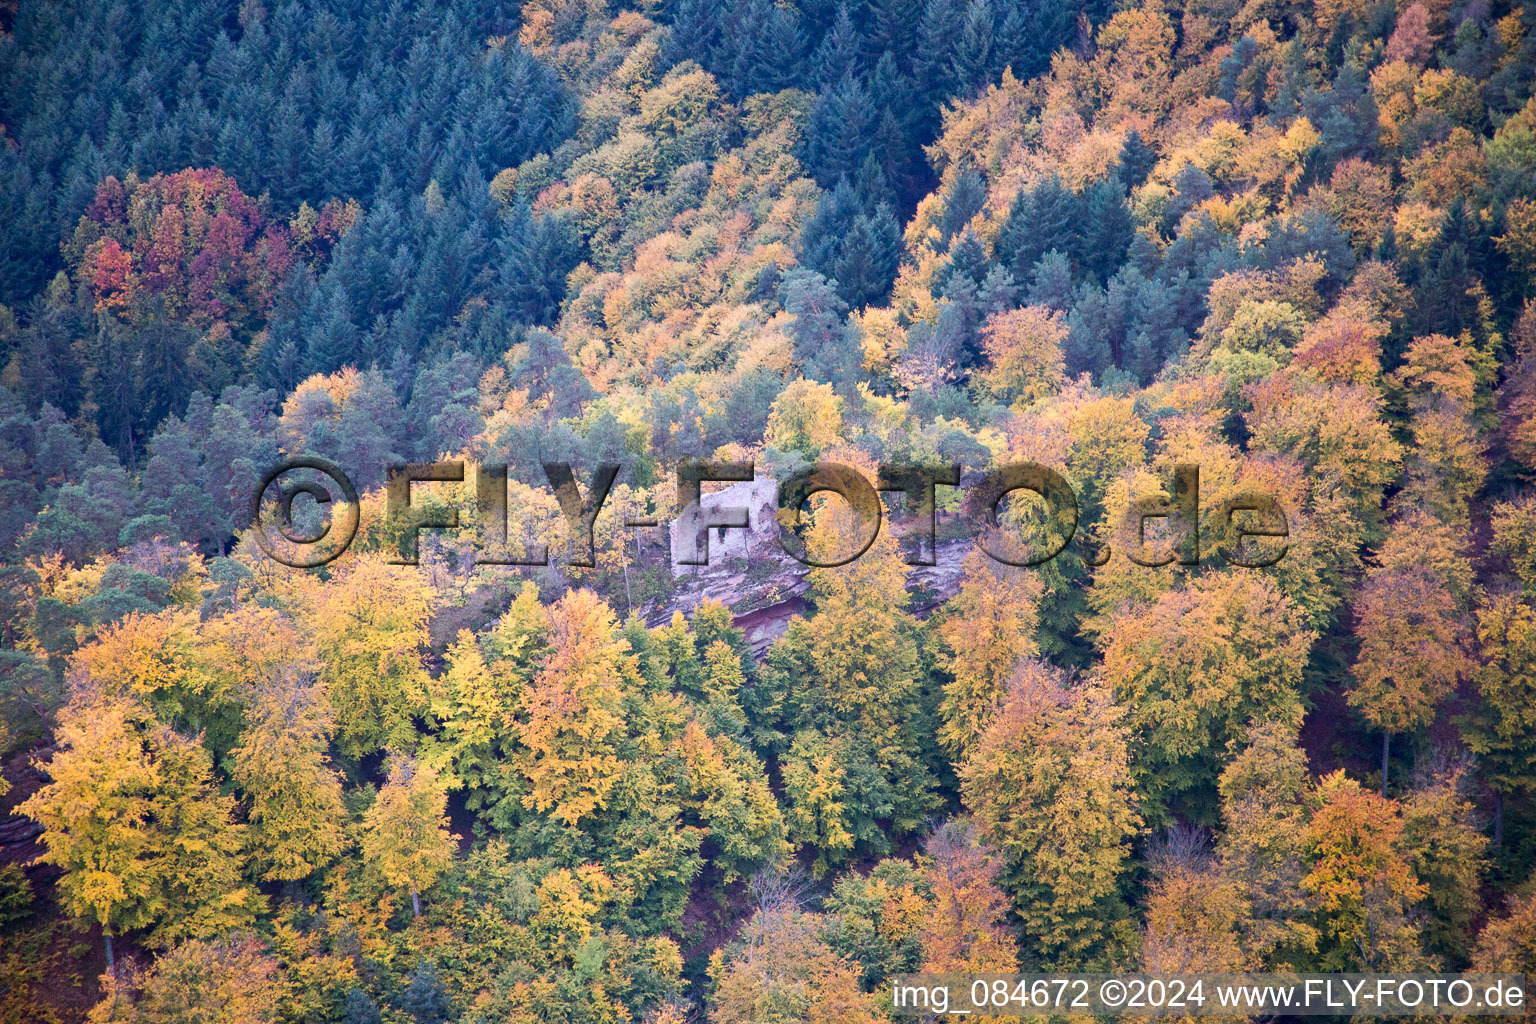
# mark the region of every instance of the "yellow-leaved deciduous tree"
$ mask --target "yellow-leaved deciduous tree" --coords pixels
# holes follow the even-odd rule
[[[339,749],[349,757],[359,758],[387,745],[409,748],[415,744],[414,719],[428,709],[428,679],[420,657],[429,640],[426,625],[431,608],[432,591],[415,567],[387,565],[381,558],[361,557],[344,565],[317,593],[314,628],[321,682],[336,713],[336,739]]]
[[[434,712],[442,724],[441,739],[457,780],[469,789],[477,810],[485,798],[483,787],[485,778],[502,755],[497,742],[510,736],[518,693],[507,694],[498,686],[475,635],[468,630],[460,630],[446,657],[446,669],[438,680]]]
[[[753,868],[780,863],[793,852],[786,836],[786,825],[760,760],[744,745],[728,735],[711,736],[697,721],[689,721],[675,745],[687,772],[684,808],[697,812],[718,850],[714,860],[723,868],[723,879],[729,883]],[[724,647],[718,640],[712,647]]]
[[[604,807],[621,768],[617,749],[625,733],[625,701],[639,689],[637,661],[605,601],[585,588],[565,595],[550,608],[549,654],[520,700],[516,764],[528,788],[522,799],[526,808],[549,814],[571,827],[596,810]]]
[[[161,726],[152,740],[153,758],[161,774],[161,785],[152,802],[151,812],[159,827],[155,849],[156,866],[165,879],[170,913],[150,932],[149,943],[163,948],[189,937],[210,937],[249,923],[266,909],[265,898],[242,880],[246,852],[246,827],[233,823],[234,797],[220,794],[209,755],[201,744]]]
[[[1092,612],[1079,614],[1082,633],[1102,639],[1110,631],[1112,615],[1133,606],[1149,606],[1184,581],[1178,572],[1152,571],[1126,557],[1140,541],[1134,509],[1138,502],[1149,499],[1159,501],[1165,496],[1169,476],[1150,466],[1125,472],[1110,485],[1104,496],[1104,527],[1098,537],[1110,554],[1103,564],[1091,569],[1092,581],[1076,598]],[[1136,554],[1138,558],[1160,558],[1173,550],[1168,543],[1175,538],[1165,519],[1153,518],[1145,522],[1146,547]],[[1204,492],[1209,470],[1201,465],[1201,487]]]
[[[1092,552],[1103,539],[1114,518],[1106,513],[1108,487],[1146,461],[1149,427],[1138,417],[1134,399],[1102,395],[1083,379],[1067,385],[1051,400],[1018,411],[1004,422],[1008,433],[1008,453],[997,458],[998,463],[1038,462],[1063,473],[1078,498],[1078,542]],[[1059,656],[1072,647],[1082,628],[1084,605],[1089,593],[1085,578],[1089,571],[1081,559],[1068,553],[1034,568],[1031,573],[1040,579],[1044,596],[1039,605],[1038,641],[1042,652]],[[1000,543],[1032,557],[1062,542],[1061,518],[1048,515],[1046,503],[1022,490],[1009,497],[1000,510]],[[1140,581],[1153,580],[1158,574],[1140,573]]]
[[[376,800],[364,815],[362,848],[365,861],[387,884],[410,892],[414,917],[420,917],[419,893],[432,884],[452,863],[457,837],[449,832],[446,812],[446,789],[434,765],[401,753],[393,755],[387,784],[380,789]]]
[[[958,819],[943,824],[927,842],[920,863],[922,877],[931,893],[931,902],[922,914],[918,935],[922,956],[922,971],[935,973],[1012,972],[1018,968],[1018,945],[1008,921],[1009,901],[1001,886],[1004,865],[1002,855],[985,844],[972,820]]]
[[[1003,709],[973,748],[970,760],[959,768],[964,800],[988,841],[1002,852],[1009,862],[1008,887],[1025,927],[1028,959],[1063,967],[1108,961],[1131,940],[1131,924],[1119,890],[1129,863],[1130,844],[1141,826],[1131,779],[1125,716],[1104,687],[1091,681],[1070,686],[1060,671],[1040,661],[1021,661]]]
[[[1481,664],[1475,671],[1479,701],[1460,722],[1463,739],[1479,760],[1479,774],[1494,789],[1496,799],[1492,841],[1497,844],[1502,841],[1502,811],[1504,795],[1529,791],[1536,786],[1536,608],[1516,594],[1493,595],[1477,613]]]
[[[1470,335],[1459,340],[1440,335],[1417,338],[1407,349],[1404,365],[1391,376],[1410,406],[1410,426],[1413,438],[1401,492],[1393,500],[1396,508],[1423,510],[1452,523],[1466,523],[1470,501],[1481,485],[1488,468],[1483,452],[1486,447],[1473,418],[1478,381]]]
[[[327,750],[332,710],[314,679],[293,671],[288,678],[255,694],[239,744],[230,754],[230,774],[237,787],[250,802],[249,821],[252,861],[259,878],[272,881],[298,881],[342,856],[347,847],[347,813],[343,803],[341,781],[329,763]]]
[[[102,928],[109,971],[114,967],[112,935],[150,925],[165,909],[161,881],[153,863],[149,822],[152,797],[158,780],[156,769],[144,755],[141,726],[149,716],[147,710],[119,697],[87,705],[70,705],[61,712],[56,738],[60,748],[46,769],[52,781],[18,808],[44,826],[45,853],[41,859],[66,871],[59,884],[60,902],[72,915],[91,919]]]
[[[953,679],[944,685],[939,741],[956,761],[963,761],[970,748],[1000,708],[1015,664],[1022,658],[1040,654],[1035,638],[1041,585],[1036,577],[1020,569],[994,562],[978,550],[966,557],[960,590],[945,606],[938,632],[943,644],[937,660]]]
[[[624,902],[627,892],[597,865],[586,864],[572,870],[559,867],[547,875],[538,884],[538,909],[531,915],[529,924],[532,935],[543,949],[567,963],[598,928],[598,919],[611,904]]]
[[[205,727],[205,741],[218,764],[223,764],[228,751],[239,741],[239,734],[249,720],[248,710],[257,704],[262,693],[287,690],[295,677],[313,678],[319,667],[308,625],[311,617],[304,611],[286,611],[273,607],[251,603],[199,622],[193,648],[193,668],[208,690],[227,703],[230,711],[214,716]]]
[[[856,818],[863,802],[857,799],[859,794],[849,792],[848,775],[843,763],[843,744],[813,729],[805,729],[797,733],[780,766],[788,806],[785,815],[791,838],[796,844],[809,846],[818,852],[812,868],[819,877],[852,853],[858,838]]]
[[[1361,525],[1342,509],[1337,519],[1330,517],[1330,497],[1313,495],[1311,483],[1291,456],[1244,460],[1244,473],[1233,487],[1273,496],[1286,513],[1289,537],[1276,539],[1254,538],[1242,541],[1231,535],[1231,516],[1207,513],[1202,526],[1214,519],[1234,547],[1275,554],[1283,544],[1285,553],[1278,563],[1261,571],[1305,613],[1310,627],[1322,632],[1332,627],[1343,604],[1345,590],[1358,569]],[[1244,514],[1238,513],[1239,526]],[[1207,502],[1202,492],[1202,507]]]
[[[160,827],[156,842],[157,865],[167,879],[168,901],[173,910],[149,935],[150,943],[163,948],[187,938],[209,938],[249,924],[268,908],[264,896],[242,881],[247,854],[247,826],[233,823],[234,797],[220,792],[209,753],[202,744],[161,725],[151,739],[149,756],[161,775],[160,784],[150,811]]]
[[[1096,512],[1100,510],[1107,486],[1125,470],[1143,464],[1146,459],[1146,443],[1151,429],[1138,415],[1134,398],[1102,394],[1078,384],[1063,392],[1062,410],[1052,415],[1062,417],[1060,426],[1066,437],[1067,478],[1078,495],[1085,526],[1092,521]],[[1011,454],[1026,458],[1027,454],[1015,445]]]
[[[295,668],[312,673],[316,666],[312,644],[304,629],[304,619],[275,608],[256,604],[246,604],[225,614],[204,620],[198,627],[194,651],[197,670],[214,680],[218,686],[244,704],[256,694],[285,682]]]
[[[744,734],[748,724],[739,698],[746,679],[742,666],[742,655],[723,640],[715,640],[705,649],[701,683],[704,700],[703,712],[714,730],[727,736],[738,737]]]
[[[1305,753],[1300,746],[1297,723],[1269,722],[1249,727],[1243,748],[1224,769],[1219,782],[1223,827],[1216,850],[1222,876],[1235,882],[1248,910],[1242,924],[1241,947],[1255,965],[1270,967],[1295,963],[1315,950],[1317,941],[1308,894],[1300,886],[1306,870],[1302,856],[1313,788]]]
[[[982,348],[990,365],[978,375],[978,383],[990,395],[1003,402],[1027,405],[1052,394],[1059,388],[1065,377],[1062,347],[1068,335],[1068,328],[1061,313],[1048,307],[1035,305],[996,313],[987,318],[981,329]]]
[[[1527,492],[1513,501],[1494,503],[1491,516],[1493,537],[1490,552],[1508,560],[1512,571],[1527,598],[1536,597],[1536,492]]]
[[[818,935],[818,918],[790,907],[758,912],[747,924],[739,941],[727,952],[719,949],[711,959],[710,972],[715,984],[709,1020],[714,1024],[786,1024],[793,1021],[813,1021],[831,1024],[877,1024],[884,1019],[874,996],[861,990],[858,967],[834,952]]]
[[[548,648],[549,619],[533,583],[526,582],[493,629],[477,637],[462,631],[447,655],[448,667],[439,681],[434,712],[442,722],[442,739],[455,776],[467,791],[466,808],[476,812],[501,831],[510,831],[522,811],[523,785],[513,763],[518,727],[515,713]]]
[[[1524,274],[1527,280],[1536,279],[1536,202],[1524,197],[1520,197],[1513,200],[1506,209],[1503,234],[1494,238],[1496,246],[1508,256],[1517,271]]]
[[[1308,870],[1300,884],[1315,900],[1320,936],[1319,967],[1332,971],[1411,970],[1425,965],[1418,931],[1409,914],[1427,892],[1402,848],[1404,823],[1399,803],[1366,790],[1339,770],[1320,780],[1317,793],[1319,804],[1306,828],[1302,854]]]
[[[1100,116],[1106,124],[1114,124],[1141,114],[1164,116],[1174,102],[1170,85],[1175,69],[1173,58],[1176,37],[1170,17],[1156,8],[1125,9],[1108,20],[1099,31],[1097,52],[1091,66],[1096,80],[1094,89],[1102,89],[1107,96]]]
[[[131,981],[109,982],[105,996],[89,1015],[90,1024],[275,1024],[283,1018],[286,987],[281,967],[255,935],[239,931],[219,940],[192,939],[159,956],[148,970],[137,971]],[[129,990],[137,991],[130,999]]]
[[[567,1009],[573,1017],[595,1020],[651,1020],[651,1016],[637,1016],[643,1004],[676,994],[683,961],[675,941],[662,935],[639,941],[617,927],[601,928],[600,921],[620,918],[634,895],[620,882],[595,865],[587,864],[572,869],[558,868],[548,872],[536,887],[536,908],[529,922],[528,933],[536,942],[536,953],[528,959],[539,965],[542,976],[516,985],[508,1001],[519,1011],[498,1019],[533,1022],[547,1020],[552,1005]],[[527,939],[518,939],[516,946],[527,949]]]
[[[284,968],[287,982],[284,997],[285,1020],[306,1021],[322,1019],[346,999],[348,990],[360,984],[357,965],[350,954],[360,946],[365,951],[376,947],[346,908],[330,900],[327,893],[327,913],[317,920],[308,906],[285,901],[272,923],[269,939],[273,954]],[[387,917],[393,908],[393,902],[375,903],[374,913]],[[350,871],[353,860],[342,861]]]
[[[96,641],[81,648],[73,657],[73,665],[84,672],[102,693],[127,696],[148,706],[160,720],[190,734],[207,730],[215,748],[227,747],[227,737],[237,728],[240,694],[228,677],[209,670],[197,653],[197,613],[172,607],[155,615],[132,612],[115,625],[102,630]]]
[[[1490,919],[1479,934],[1473,953],[1470,970],[1480,972],[1536,973],[1536,892],[1532,892],[1529,880],[1523,888],[1527,894],[1508,897],[1505,916]]]
[[[1222,873],[1220,865],[1208,857],[1202,833],[1175,827],[1156,850],[1152,860],[1154,879],[1149,893],[1141,945],[1141,962],[1146,973],[1168,975],[1243,971],[1252,965],[1242,942],[1251,909],[1240,884]]]
[[[491,985],[500,992],[490,1004],[491,1019],[532,1023],[549,1019],[551,1007],[558,1007],[574,1019],[625,1021],[653,1019],[635,1016],[639,1005],[675,994],[683,962],[674,940],[660,935],[639,941],[616,927],[603,928],[601,922],[622,916],[634,892],[593,863],[575,867],[548,869],[523,901],[530,909],[526,926],[509,938],[509,948],[515,949],[520,977],[514,986]],[[507,965],[497,964],[495,974],[504,975]]]
[[[1468,608],[1476,583],[1476,570],[1467,554],[1470,538],[1465,524],[1444,520],[1422,509],[1406,509],[1394,522],[1387,536],[1375,553],[1377,568],[1384,571],[1404,571],[1420,568],[1445,586],[1457,610],[1462,611]]]
[[[688,1024],[689,1017],[688,1004],[680,1000],[662,1004],[658,1006],[651,1016],[646,1018],[645,1024]]]
[[[769,652],[753,700],[778,714],[781,733],[771,744],[792,736],[780,763],[792,840],[815,847],[817,872],[824,872],[862,846],[875,854],[887,851],[890,838],[920,830],[940,806],[932,763],[933,708],[924,691],[926,680],[919,657],[920,626],[906,611],[905,570],[888,530],[869,540],[874,523],[862,521],[839,496],[817,495],[808,504],[815,510],[804,540],[811,559],[825,564],[853,556],[867,542],[867,550],[847,564],[812,569],[809,577],[817,611],[810,619],[797,619]]]
[[[876,763],[906,791],[891,828],[896,835],[918,829],[934,805],[929,791],[934,784],[927,766],[921,762],[921,679],[915,621],[907,611],[906,572],[893,533],[881,530],[862,555],[842,566],[813,569],[809,576],[817,613],[808,620],[808,651],[814,679],[806,680],[812,701],[824,701],[831,718],[818,722],[833,735],[856,737],[869,745]],[[819,561],[829,562],[854,552],[870,527],[840,498],[822,495],[812,500],[817,506],[806,549]]]
[[[113,964],[112,936],[152,926],[151,943],[164,946],[186,936],[206,936],[251,921],[261,904],[259,895],[240,883],[245,827],[232,823],[233,798],[221,795],[212,781],[211,761],[201,746],[160,724],[144,706],[128,698],[94,692],[81,695],[61,712],[57,737],[60,748],[46,769],[52,781],[18,808],[43,826],[44,860],[65,870],[59,883],[60,901],[72,915],[89,919],[102,927],[109,969]]]
[[[1480,891],[1485,867],[1488,839],[1483,833],[1479,813],[1468,798],[1470,759],[1441,756],[1434,758],[1419,784],[1403,801],[1403,846],[1416,876],[1426,887],[1421,926],[1424,950],[1453,966],[1465,965],[1473,939],[1471,924],[1484,910]]]
[[[1102,538],[1115,554],[1093,570],[1093,583],[1085,598],[1097,614],[1083,619],[1082,629],[1089,634],[1102,634],[1108,630],[1110,615],[1130,604],[1152,604],[1183,581],[1183,573],[1147,571],[1146,562],[1173,557],[1184,543],[1174,521],[1163,517],[1141,518],[1137,510],[1145,503],[1161,504],[1169,499],[1178,465],[1197,466],[1200,507],[1198,522],[1200,551],[1209,564],[1220,564],[1215,551],[1223,545],[1238,542],[1220,503],[1240,493],[1256,491],[1278,497],[1262,483],[1250,480],[1240,453],[1220,436],[1219,422],[1210,414],[1195,411],[1169,416],[1162,423],[1157,455],[1147,466],[1126,471],[1108,485],[1105,495],[1105,530]],[[1163,401],[1176,402],[1187,396],[1173,394]]]
[[[1296,456],[1314,482],[1314,493],[1338,497],[1338,508],[1363,526],[1368,541],[1379,540],[1384,491],[1398,476],[1404,452],[1381,413],[1382,397],[1375,386],[1325,383],[1305,371],[1292,368],[1275,373],[1246,389],[1253,408],[1246,418],[1251,434],[1249,450]]]
[[[191,657],[195,615],[189,612],[169,611],[151,616],[135,611],[99,633],[95,642],[80,649],[73,660],[105,694],[122,695],[144,702],[166,717],[181,711],[185,695],[196,688]]]
[[[764,437],[765,442],[780,448],[799,451],[813,458],[824,449],[842,441],[844,400],[836,394],[831,385],[803,379],[790,383],[772,404]]]
[[[1391,735],[1420,728],[1430,722],[1441,699],[1451,692],[1469,665],[1462,649],[1463,631],[1454,599],[1441,579],[1421,567],[1409,566],[1372,572],[1362,587],[1355,608],[1360,649],[1352,670],[1356,684],[1347,694],[1347,701],[1371,724],[1382,731],[1381,792],[1386,793]]]
[[[1135,753],[1139,784],[1149,799],[1148,814],[1177,805],[1183,814],[1214,823],[1216,781],[1227,759],[1242,746],[1249,723],[1267,721],[1300,722],[1301,710],[1300,685],[1315,633],[1307,627],[1304,614],[1270,580],[1257,573],[1239,570],[1198,576],[1181,588],[1164,593],[1149,607],[1126,608],[1113,616],[1104,639],[1103,679],[1124,706],[1138,738]]]

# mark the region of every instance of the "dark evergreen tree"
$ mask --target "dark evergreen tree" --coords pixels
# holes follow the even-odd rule
[[[591,389],[584,376],[572,365],[569,356],[559,338],[547,330],[536,328],[527,332],[524,356],[513,369],[512,378],[517,386],[528,388],[531,397],[547,399],[551,404],[551,411],[558,416],[571,416],[591,395]]]
[[[400,1007],[419,1024],[444,1024],[450,1016],[451,1006],[446,989],[435,965],[424,959],[419,961],[401,995]]]
[[[1349,156],[1366,156],[1374,151],[1379,128],[1379,111],[1364,74],[1353,61],[1347,61],[1339,68],[1330,90],[1311,89],[1301,96],[1303,111],[1321,134],[1320,150],[1326,165]]]
[[[579,238],[565,217],[559,214],[532,215],[526,206],[519,206],[501,242],[498,272],[502,293],[515,315],[527,323],[546,324],[553,322],[564,296],[566,276],[581,259]]]
[[[1134,228],[1134,222],[1126,200],[1124,186],[1113,178],[1100,181],[1089,187],[1083,197],[1083,218],[1078,249],[1084,270],[1095,275],[1101,281],[1107,281],[1124,261]]]
[[[343,1024],[381,1024],[382,1019],[378,1008],[364,991],[355,986],[348,988],[346,1003],[341,1009]]]
[[[1052,250],[1044,255],[1034,266],[1029,293],[1030,303],[1047,305],[1064,312],[1072,307],[1074,287],[1070,261],[1066,255],[1058,250]]]
[[[963,229],[950,248],[952,275],[946,280],[953,281],[956,275],[965,276],[973,285],[978,285],[987,277],[988,261],[985,248],[973,229],[968,226]]]
[[[997,69],[994,42],[994,15],[991,0],[970,0],[966,7],[960,33],[954,44],[952,60],[954,82],[961,95],[973,93],[989,84]]]
[[[1231,54],[1220,63],[1220,78],[1217,88],[1217,94],[1234,105],[1234,110],[1241,116],[1252,112],[1247,103],[1247,97],[1238,97],[1239,81],[1258,55],[1259,50],[1257,42],[1249,35],[1244,35],[1233,44]]]
[[[1069,42],[1078,25],[1078,17],[1083,14],[1095,21],[1102,20],[1102,13],[1095,11],[1096,3],[1078,4],[1060,0],[1036,0],[1029,4],[1010,3],[996,6],[993,11],[999,20],[993,35],[994,43],[993,67],[996,73],[1009,66],[1017,79],[1026,80],[1047,70],[1052,54]]]
[[[1143,184],[1157,161],[1156,153],[1147,145],[1138,131],[1132,128],[1127,134],[1122,144],[1117,163],[1117,175],[1127,188],[1134,188]]]
[[[124,461],[132,463],[143,440],[137,428],[139,406],[135,390],[136,368],[128,329],[116,318],[109,315],[98,315],[91,360],[94,371],[91,386],[92,396],[98,407],[97,420],[102,436]]]
[[[838,83],[820,94],[812,110],[806,137],[806,160],[809,168],[819,181],[830,184],[841,178],[854,178],[870,151],[870,138],[877,121],[877,112],[868,90],[861,78],[850,74],[844,76]]]
[[[322,300],[321,316],[307,342],[305,362],[305,374],[331,373],[345,366],[358,366],[361,353],[361,333],[351,319],[347,297],[338,290]]]
[[[1080,200],[1053,174],[1032,188],[1022,189],[1015,199],[995,245],[996,256],[1018,277],[1027,277],[1044,254],[1054,249],[1074,256],[1079,250],[1075,235],[1082,216]]]
[[[966,168],[957,173],[943,195],[943,211],[937,225],[943,242],[947,245],[970,221],[984,207],[986,200],[986,187],[981,175],[973,169]]]
[[[910,78],[901,71],[897,59],[888,50],[880,55],[868,80],[872,105],[880,114],[871,139],[871,149],[886,180],[896,190],[898,203],[909,206],[918,198],[917,175],[926,173],[919,142],[923,116]]]
[[[824,89],[835,85],[845,78],[859,73],[864,45],[846,4],[839,3],[835,20],[818,45],[812,59],[815,81],[818,88]]]
[[[955,44],[964,28],[964,11],[956,0],[926,0],[912,62],[913,71],[920,91],[929,103],[936,105],[955,92],[956,80],[953,56]]]
[[[915,53],[918,34],[923,18],[923,3],[919,0],[866,0],[866,34],[871,58],[877,59],[883,54],[899,55],[904,59],[900,70],[911,71],[911,57]]]
[[[1069,333],[1063,351],[1067,373],[1074,376],[1089,372],[1097,380],[1114,365],[1115,353],[1109,332],[1115,327],[1105,292],[1092,286],[1083,286],[1067,318]]]
[[[276,295],[265,336],[251,349],[249,370],[257,383],[287,393],[301,380],[307,348],[306,337],[315,328],[310,318],[316,310],[316,290],[314,276],[309,267],[301,263],[293,266]]]
[[[840,252],[829,268],[838,285],[839,294],[854,308],[877,303],[889,293],[896,274],[901,251],[901,235],[899,226],[889,205],[881,203],[870,213],[861,213],[854,220],[840,247]]]
[[[778,299],[785,311],[795,318],[791,331],[795,354],[805,376],[821,381],[837,384],[849,383],[858,366],[858,354],[849,340],[844,320],[848,308],[830,283],[821,274],[808,270],[797,269],[785,274],[779,288]]]
[[[16,331],[5,357],[8,362],[14,359],[20,378],[28,383],[24,396],[28,404],[35,408],[44,403],[56,405],[70,415],[77,413],[85,396],[85,380],[87,368],[82,361],[82,353],[74,344],[74,337],[88,329],[71,307],[60,307],[40,296],[25,309],[25,326]]]
[[[901,233],[894,214],[888,204],[877,202],[871,208],[865,208],[863,196],[874,191],[874,183],[866,171],[864,187],[856,188],[845,178],[841,178],[833,189],[822,195],[815,213],[801,235],[802,264],[818,271],[836,283],[838,292],[849,305],[856,308],[876,301],[887,293],[894,279],[901,250]]]

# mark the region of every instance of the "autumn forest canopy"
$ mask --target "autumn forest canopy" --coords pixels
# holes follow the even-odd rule
[[[911,971],[1536,971],[1536,7],[1495,0],[439,0],[0,0],[0,1024],[820,1024],[894,1021],[887,980]],[[887,493],[885,528],[857,561],[807,570],[759,528],[717,533],[709,566],[678,565],[679,466],[701,459],[756,464],[752,498],[813,464],[959,466],[966,480],[1026,460],[1059,472],[1077,496],[1079,540],[1048,564],[1012,567],[974,549],[975,489],[939,486],[935,566],[909,565],[914,505]],[[1286,511],[1285,556],[1271,566],[1135,564],[1115,534],[1128,512],[1169,499],[1177,465],[1199,466],[1199,541],[1211,553],[1232,533],[1222,503],[1263,492]],[[296,521],[358,521],[351,549],[320,569],[288,568],[254,540],[251,492],[280,459],[333,461],[358,485],[355,507],[294,499]],[[414,486],[409,515],[386,515],[386,466],[443,461],[506,466],[506,533],[491,545],[476,475]],[[545,464],[566,463],[586,497],[600,465],[619,464],[583,567]],[[844,551],[860,531],[846,504],[825,493],[807,505],[807,550]],[[1037,541],[1054,529],[1038,500],[1018,491],[999,507],[1002,529]],[[457,513],[463,529],[412,529]]]

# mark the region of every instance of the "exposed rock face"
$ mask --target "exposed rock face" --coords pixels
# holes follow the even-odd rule
[[[734,624],[743,631],[754,656],[760,658],[787,629],[791,619],[797,615],[803,615],[810,610],[809,602],[799,596],[734,617]]]
[[[688,576],[735,559],[752,559],[778,549],[776,512],[778,503],[778,484],[772,477],[759,476],[752,481],[733,483],[717,491],[702,494],[699,506],[686,508],[669,525],[671,564],[674,577]],[[748,528],[708,528],[697,525],[711,514],[740,509],[747,514]],[[709,560],[707,565],[682,564],[679,560],[694,549]]]
[[[808,611],[811,605],[805,595],[809,588],[807,568],[796,562],[781,580],[778,576],[766,587],[757,585],[739,575],[726,577],[697,598],[691,593],[679,593],[673,603],[651,621],[656,625],[669,619],[675,607],[687,611],[706,598],[720,600],[735,612],[734,624],[743,630],[755,656],[760,657],[787,629],[791,619]],[[968,539],[939,545],[936,565],[913,567],[907,575],[907,588],[912,599],[909,609],[920,618],[956,593],[963,573],[962,562],[973,544]]]
[[[680,523],[699,520],[680,516],[668,525],[668,558],[675,588],[666,599],[649,601],[636,610],[648,626],[665,625],[678,610],[689,616],[703,601],[716,600],[732,611],[735,625],[743,631],[754,655],[760,658],[786,629],[794,616],[809,612],[810,569],[785,552],[779,542],[777,519],[777,483],[769,477],[738,483],[704,495],[702,501],[707,510],[740,508],[748,511],[748,528],[709,529],[707,565],[681,564]],[[968,538],[937,543],[935,566],[910,566],[906,579],[912,613],[922,618],[957,592],[963,572],[962,563],[975,542]],[[441,640],[440,652],[466,621],[457,618],[444,625],[433,622],[434,638]],[[470,616],[475,630],[493,629],[499,619]],[[880,529],[901,528],[885,516]],[[494,596],[490,589],[480,592],[487,601]]]
[[[706,600],[720,601],[734,613],[737,627],[743,629],[754,654],[760,657],[787,628],[791,618],[808,611],[809,568],[788,555],[779,544],[777,519],[778,489],[774,479],[760,477],[754,481],[735,483],[701,497],[704,510],[747,509],[747,529],[708,530],[708,564],[687,566],[677,562],[687,540],[680,531],[696,528],[697,516],[680,515],[670,526],[673,574],[678,587],[671,600],[644,610],[645,618],[651,626],[665,624],[678,609],[686,614]],[[912,611],[921,616],[957,592],[962,572],[961,563],[973,544],[969,539],[937,545],[937,565],[912,567],[906,584],[913,597]]]
[[[15,812],[15,807],[46,784],[46,776],[36,767],[35,760],[46,760],[52,749],[16,756],[5,769],[5,777],[12,787],[0,803],[0,863],[20,863],[34,881],[54,877],[63,872],[55,866],[36,860],[45,851],[39,838],[44,830],[40,823]]]

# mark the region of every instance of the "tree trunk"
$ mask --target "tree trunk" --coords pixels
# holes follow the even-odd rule
[[[1382,743],[1381,766],[1381,795],[1384,799],[1387,794],[1389,751],[1391,734],[1384,729]]]
[[[633,610],[629,576],[627,565],[627,557],[625,551],[625,547],[621,542],[619,546],[621,557],[621,563],[623,567],[623,575],[625,587],[626,599],[627,617],[633,615]]]
[[[420,917],[419,894],[413,889],[410,894],[413,908],[413,915],[416,919]]]
[[[109,930],[104,926],[102,931],[106,964],[106,973],[111,980],[112,1002],[108,1014],[108,1020],[117,1020],[116,1010],[121,990],[118,981],[112,937]]]

